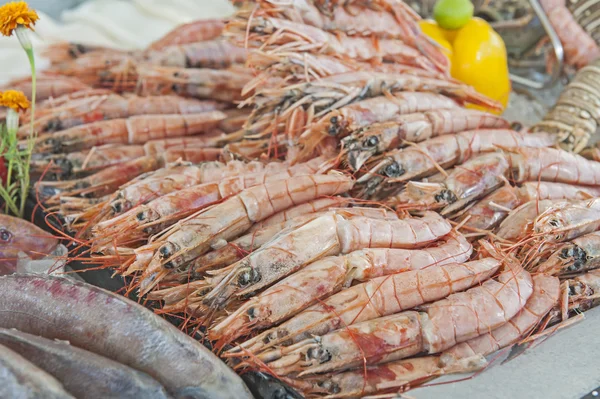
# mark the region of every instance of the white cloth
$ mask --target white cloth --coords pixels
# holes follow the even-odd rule
[[[61,23],[40,12],[40,19],[35,25],[36,32],[32,37],[38,70],[42,70],[49,64],[42,58],[41,53],[48,44],[64,41],[69,41],[85,44],[106,46],[125,50],[140,49],[158,39],[178,25],[200,19],[221,18],[230,16],[234,10],[233,6],[226,0],[91,0],[63,13]],[[0,37],[0,86],[14,78],[28,76],[30,72],[28,61],[15,36],[9,38]]]

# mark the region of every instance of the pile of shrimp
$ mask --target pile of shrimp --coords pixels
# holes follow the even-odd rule
[[[128,292],[163,305],[156,312],[182,317],[184,326],[202,334],[237,371],[256,369],[273,374],[308,397],[356,397],[402,391],[443,374],[476,371],[488,365],[485,356],[518,342],[531,339],[581,318],[578,314],[596,305],[600,290],[600,274],[595,263],[600,216],[600,163],[558,148],[559,133],[542,129],[517,131],[502,117],[487,111],[500,111],[500,105],[449,76],[449,62],[439,47],[420,32],[417,15],[400,0],[259,0],[243,2],[229,22],[205,21],[183,26],[143,52],[131,53],[72,45],[56,48],[52,73],[77,86],[72,92],[56,88],[36,111],[33,171],[43,177],[34,190],[46,210],[57,214],[94,267],[112,268],[128,281]],[[25,115],[22,134],[25,139],[30,115]]]

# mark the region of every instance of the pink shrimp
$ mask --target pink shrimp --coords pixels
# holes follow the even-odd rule
[[[483,129],[467,131],[451,135],[444,135],[424,141],[410,148],[394,150],[385,154],[385,158],[379,162],[357,181],[360,184],[365,184],[366,195],[371,196],[382,190],[388,190],[399,183],[404,183],[410,180],[421,178],[431,175],[438,171],[440,167],[444,169],[465,163],[472,157],[481,153],[495,151],[499,148],[547,147],[554,144],[554,136],[545,133],[531,134],[522,134],[511,130],[497,129]]]
[[[57,97],[89,89],[91,88],[85,83],[74,77],[63,76],[56,74],[44,73],[37,77],[36,88],[36,101],[42,101],[50,98]],[[14,80],[7,84],[6,87],[15,90],[22,91],[30,100],[32,91],[31,82],[31,78],[24,78],[22,79]]]
[[[237,68],[231,67],[227,69],[219,70],[196,68],[183,68],[158,66],[147,64],[124,64],[117,68],[110,69],[102,74],[99,85],[120,92],[135,92],[141,96],[175,94],[185,97],[231,102],[242,100],[242,89],[253,77],[251,71],[244,68]]]
[[[195,114],[223,109],[224,105],[214,101],[189,99],[173,96],[140,97],[136,96],[123,97],[115,94],[107,95],[88,96],[65,103],[50,109],[45,109],[43,115],[36,115],[35,126],[38,133],[47,133],[62,130],[81,125],[100,121],[123,118],[139,115],[184,114]],[[19,131],[19,137],[26,137],[29,131],[29,125],[25,123]]]
[[[79,179],[63,181],[40,181],[35,184],[35,191],[40,197],[45,198],[45,202],[50,203],[59,201],[62,196],[84,195],[93,196],[100,196],[112,193],[121,185],[144,173],[158,169],[161,165],[159,158],[152,156],[147,156],[134,159],[120,164],[114,165],[92,175]]]
[[[37,138],[34,151],[43,153],[48,152],[56,153],[71,152],[106,144],[142,144],[152,139],[193,135],[208,132],[215,128],[220,121],[226,117],[221,111],[211,111],[206,113],[182,115],[150,115],[134,116],[127,119],[118,119],[96,122],[71,128],[60,132],[44,134]],[[21,145],[27,145],[23,141]]]
[[[31,169],[32,173],[41,174],[46,171],[52,175],[59,176],[65,178],[80,177],[94,173],[111,166],[133,160],[146,155],[147,153],[142,145],[126,145],[122,146],[114,145],[106,145],[98,147],[94,147],[90,150],[83,151],[66,154],[55,154],[39,156],[33,156],[31,163]]]
[[[564,47],[566,62],[578,68],[580,68],[590,63],[600,57],[600,49],[598,45],[594,40],[577,22],[572,14],[567,8],[564,0],[541,0],[540,3],[546,12],[549,20],[559,37]]]
[[[585,272],[600,267],[600,232],[592,232],[569,241],[560,246],[549,258],[541,263],[536,269],[538,272],[562,276]]]
[[[382,365],[322,376],[311,377],[305,380],[285,379],[285,381],[300,389],[306,394],[327,394],[327,397],[334,398],[356,397],[400,390],[404,387],[413,386],[426,378],[453,373],[462,373],[481,369],[486,362],[482,357],[513,344],[528,334],[557,303],[559,295],[559,280],[545,275],[535,275],[533,279],[533,292],[520,312],[505,324],[492,331],[458,344],[438,355],[407,359],[388,363]]]
[[[435,213],[426,213],[422,219],[410,218],[399,220],[386,220],[362,217],[349,217],[341,210],[320,217],[286,234],[281,235],[256,251],[207,280],[208,284],[213,287],[203,300],[204,304],[212,308],[221,308],[229,302],[233,296],[240,297],[265,287],[325,256],[350,253],[355,250],[366,248],[420,248],[435,241],[450,231],[450,224]],[[313,240],[317,235],[320,240]]]
[[[224,177],[220,182],[207,182],[203,166],[184,166],[167,168],[163,173],[157,173],[134,184],[130,184],[119,191],[105,204],[105,208],[112,210],[113,218],[100,222],[94,228],[95,237],[110,237],[111,243],[119,243],[126,237],[125,242],[139,240],[168,227],[180,219],[188,216],[203,208],[239,193],[244,189],[263,183],[285,179],[290,177],[323,172],[328,169],[321,169],[324,159],[315,158],[310,162],[289,167],[276,172],[274,167],[268,168],[268,172],[242,173],[237,176]],[[172,182],[164,183],[165,174]],[[122,214],[121,218],[116,216]]]
[[[538,215],[534,222],[533,227],[535,233],[546,242],[560,242],[569,241],[582,235],[596,231],[600,226],[600,199],[593,199],[593,200],[576,203],[568,203],[564,202],[550,207]]]
[[[462,342],[478,336],[503,325],[516,315],[524,306],[533,291],[531,276],[519,266],[514,264],[496,278],[461,293],[453,293],[445,299],[437,300],[454,291],[450,288],[445,290],[444,295],[439,295],[439,285],[422,296],[415,292],[416,305],[429,301],[437,301],[427,306],[424,311],[401,311],[414,306],[400,307],[401,312],[354,324],[340,330],[316,337],[307,339],[285,348],[264,353],[258,356],[262,360],[269,361],[268,366],[279,375],[286,375],[297,372],[299,377],[309,374],[339,370],[360,366],[365,359],[367,365],[402,359],[422,352],[430,354],[440,352]],[[481,262],[489,261],[497,266],[499,262],[491,258],[484,258]],[[428,268],[417,273],[425,274],[436,271],[436,269]],[[457,265],[463,272],[466,265]],[[468,271],[466,275],[471,277],[473,273]],[[449,269],[448,265],[440,269]]]
[[[525,182],[519,187],[507,185],[488,195],[472,207],[456,216],[464,216],[465,222],[463,226],[480,230],[491,230],[506,218],[511,211],[520,205],[533,200],[562,199],[585,199],[594,196],[600,195],[600,189],[592,187],[576,186],[561,183],[541,182]]]
[[[220,36],[225,26],[226,21],[218,19],[209,19],[205,20],[200,20],[178,26],[156,41],[151,44],[148,48],[150,50],[159,50],[168,46],[179,45],[198,42],[215,39]]]
[[[243,64],[246,60],[247,56],[247,52],[245,48],[236,46],[223,39],[175,45],[165,47],[159,50],[146,51],[144,55],[144,59],[151,64],[170,67],[193,68],[202,68],[223,69],[235,64]]]
[[[399,280],[410,276],[400,277],[400,273],[468,261],[473,247],[461,236],[452,234],[441,242],[439,246],[418,250],[390,249],[367,249],[356,251],[346,255],[324,258],[291,275],[260,294],[252,298],[209,330],[209,337],[213,340],[219,339],[221,343],[226,343],[255,330],[269,328],[295,314],[294,319],[247,342],[243,346],[256,350],[256,345],[270,337],[286,340],[291,339],[297,342],[300,336],[305,337],[324,331],[327,318],[334,314],[345,320],[352,309],[360,309],[377,300],[368,294],[377,286],[382,297],[392,281],[399,285]],[[320,304],[315,305],[302,314],[296,314],[319,300],[344,289],[342,292],[325,300]],[[389,281],[375,278],[387,275],[394,275]],[[364,282],[370,280],[370,282],[349,288],[353,282]],[[345,303],[343,309],[336,306],[341,302]],[[366,316],[370,311],[365,311],[360,314]],[[347,298],[336,303],[337,298]],[[312,316],[309,324],[307,317],[302,316]],[[285,335],[285,331],[295,331]],[[351,318],[358,317],[354,313]]]
[[[348,191],[353,185],[353,179],[342,175],[332,174],[328,175],[307,175],[263,184],[246,189],[239,194],[204,212],[200,211],[181,222],[148,246],[139,248],[135,252],[141,254],[141,261],[136,263],[134,267],[145,269],[143,279],[142,292],[147,292],[164,276],[172,269],[180,267],[208,251],[210,247],[219,243],[226,244],[226,240],[234,238],[244,233],[255,223],[265,219],[282,210],[323,196],[335,195]],[[149,263],[145,254],[151,251],[153,254]]]
[[[405,142],[420,142],[437,136],[485,128],[492,129],[509,128],[508,122],[500,117],[479,111],[464,109],[441,109],[406,115],[401,115],[388,122],[374,124],[356,131],[342,140],[342,145],[345,151],[345,156],[350,167],[354,170],[359,170],[370,157],[401,146]]]
[[[533,200],[523,204],[511,211],[504,221],[500,225],[496,234],[499,237],[505,240],[512,241],[517,241],[522,238],[526,237],[532,232],[533,222],[537,216],[545,211],[555,204],[559,204],[568,200]]]

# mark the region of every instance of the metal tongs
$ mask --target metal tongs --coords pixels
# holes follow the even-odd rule
[[[525,77],[510,73],[510,78],[514,83],[538,90],[544,89],[553,86],[560,76],[563,67],[564,57],[564,49],[556,32],[550,22],[545,12],[541,6],[538,0],[529,0],[530,5],[539,19],[546,33],[550,40],[552,46],[555,59],[555,64],[549,79],[542,81],[533,80]]]

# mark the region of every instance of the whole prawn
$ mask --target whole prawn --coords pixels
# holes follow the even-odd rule
[[[488,280],[462,293],[456,293],[429,305],[422,311],[406,311],[354,324],[336,331],[314,338],[310,338],[280,350],[263,353],[258,357],[268,361],[274,359],[266,364],[278,374],[284,375],[295,373],[300,377],[304,375],[356,367],[363,364],[361,358],[369,365],[406,358],[423,352],[429,354],[440,352],[462,342],[486,333],[505,324],[521,310],[533,292],[532,277],[517,264],[512,264],[495,279]],[[489,261],[498,264],[495,259],[485,258],[479,262]],[[433,269],[424,269],[419,273],[426,273]]]
[[[148,50],[159,50],[169,46],[206,41],[214,39],[220,36],[225,26],[226,21],[218,19],[202,19],[175,27],[175,28],[148,46]]]
[[[537,326],[558,301],[559,293],[559,282],[556,278],[541,274],[533,276],[533,291],[522,310],[507,323],[492,331],[458,344],[438,355],[412,358],[350,371],[306,378],[301,380],[290,378],[283,379],[307,395],[318,394],[333,398],[356,397],[394,391],[417,384],[425,378],[454,373],[463,373],[480,369],[485,365],[486,361],[481,357],[513,344],[526,335]]]
[[[172,228],[152,243],[136,250],[139,258],[136,267],[144,269],[142,292],[147,292],[164,276],[172,269],[180,267],[208,251],[210,247],[221,243],[226,244],[226,240],[234,238],[244,233],[254,224],[284,209],[324,196],[336,195],[348,191],[353,185],[353,179],[342,175],[331,174],[329,175],[316,175],[300,176],[285,180],[262,184],[248,189],[218,205],[204,212],[200,211]],[[147,253],[153,253],[148,263]]]
[[[463,216],[464,227],[480,230],[492,230],[507,217],[512,210],[525,203],[535,200],[584,199],[600,195],[600,190],[594,187],[588,186],[578,186],[562,183],[542,182],[526,182],[518,187],[506,185],[490,194],[478,202],[472,207],[456,215],[456,217]]]
[[[536,269],[537,272],[561,276],[577,274],[582,272],[586,272],[600,267],[600,245],[600,232],[592,232],[569,241],[560,246],[550,257],[539,265]]]
[[[59,131],[85,124],[101,121],[141,115],[182,114],[195,114],[223,109],[224,105],[214,101],[189,99],[176,96],[163,96],[143,97],[133,96],[123,97],[115,94],[90,96],[72,101],[52,108],[43,110],[43,115],[36,115],[34,126],[38,134]],[[29,126],[25,121],[18,133],[21,138],[27,137]]]
[[[374,124],[357,130],[342,140],[342,146],[346,152],[345,156],[350,167],[354,170],[359,170],[371,157],[400,146],[405,142],[421,142],[436,136],[486,128],[491,129],[509,128],[509,124],[503,118],[476,110],[460,109],[445,110],[441,109],[406,115],[401,115],[388,122]]]
[[[554,205],[542,212],[535,220],[533,226],[534,232],[547,242],[557,242],[568,241],[582,235],[596,231],[600,226],[600,198],[578,203],[562,203]]]
[[[450,224],[435,213],[427,213],[421,218],[410,218],[398,220],[387,220],[364,217],[345,216],[344,211],[340,210],[317,218],[295,230],[281,235],[256,251],[207,280],[212,289],[204,298],[203,304],[211,308],[223,308],[234,296],[238,298],[265,287],[327,255],[345,254],[362,248],[420,248],[435,241],[450,231]],[[317,242],[310,237],[320,236]],[[305,243],[302,248],[297,247],[299,243]]]
[[[135,116],[125,119],[117,119],[92,123],[74,127],[60,132],[43,134],[37,138],[34,148],[34,152],[43,153],[47,152],[56,153],[71,152],[106,144],[142,144],[152,139],[185,136],[209,132],[216,127],[221,120],[225,118],[225,114],[219,111],[211,111],[198,114],[174,115],[149,115]],[[19,144],[25,146],[25,141]]]
[[[466,162],[472,157],[484,152],[496,151],[499,147],[508,148],[537,147],[547,147],[554,144],[554,136],[545,133],[529,134],[518,133],[511,130],[497,129],[483,129],[481,130],[472,130],[450,135],[445,135],[427,140],[409,148],[396,150],[386,153],[383,159],[368,171],[365,175],[358,179],[359,184],[365,184],[365,189],[369,195],[375,194],[378,190],[414,179],[422,178],[433,174],[438,171],[440,167],[446,169]]]
[[[306,336],[323,330],[326,318],[325,314],[335,314],[342,319],[346,318],[345,313],[361,307],[357,304],[377,301],[370,294],[376,287],[384,297],[391,282],[405,278],[395,274],[432,267],[439,267],[454,263],[463,263],[469,259],[473,247],[462,236],[451,234],[440,242],[439,246],[419,250],[387,249],[380,248],[359,250],[346,255],[327,257],[312,264],[282,280],[240,306],[224,320],[220,322],[209,330],[209,338],[225,343],[256,330],[269,328],[290,316],[295,314],[292,322],[288,322],[243,344],[244,347],[253,348],[268,337],[272,337],[298,340],[298,336]],[[320,299],[336,293],[343,289],[341,293],[330,297],[306,311],[305,315],[312,315],[312,323],[305,322],[303,327],[301,314],[297,313]],[[337,309],[335,298],[343,297],[344,309]],[[394,275],[389,282],[375,277]],[[353,282],[370,281],[369,283],[356,285],[350,288]],[[323,313],[322,319],[317,323],[319,311]],[[305,328],[309,325],[313,327],[306,332]],[[294,332],[285,335],[284,331]]]

